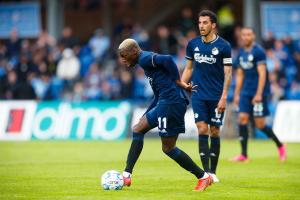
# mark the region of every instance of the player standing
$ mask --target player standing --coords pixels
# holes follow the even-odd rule
[[[192,91],[194,87],[192,85],[181,82],[177,67],[170,55],[160,55],[152,52],[142,51],[136,41],[132,39],[125,39],[120,45],[118,51],[123,63],[129,67],[133,67],[137,64],[143,68],[153,90],[155,97],[154,101],[140,120],[133,128],[133,132],[132,141],[128,155],[125,169],[123,173],[124,184],[130,187],[131,181],[131,175],[135,164],[143,148],[144,134],[153,128],[158,126],[160,136],[162,143],[162,149],[164,153],[176,162],[182,167],[196,176],[199,180],[194,190],[204,190],[211,184],[212,180],[211,176],[206,173],[196,165],[188,155],[177,147],[176,146],[176,142],[179,134],[185,132],[184,116],[186,111],[187,101],[180,86],[188,91]]]
[[[222,124],[224,113],[226,106],[227,95],[231,80],[232,74],[232,66],[231,49],[230,44],[216,33],[217,23],[217,19],[216,14],[208,10],[204,10],[199,13],[198,24],[201,37],[197,37],[188,42],[186,53],[187,63],[182,76],[182,81],[186,83],[191,79],[193,84],[198,85],[197,92],[192,93],[192,106],[194,113],[195,122],[197,127],[199,136],[198,137],[199,141],[198,144],[200,157],[204,170],[212,175],[214,182],[220,182],[216,175],[216,170],[220,152],[220,127]],[[208,142],[210,136],[210,148]]]
[[[267,97],[270,93],[270,84],[268,78],[268,74],[266,66],[266,55],[264,50],[262,47],[255,43],[255,34],[252,28],[244,27],[241,31],[241,37],[243,44],[243,48],[240,49],[237,56],[237,65],[238,65],[236,81],[236,86],[234,96],[234,103],[239,106],[239,114],[238,118],[239,126],[239,131],[242,153],[234,158],[233,161],[247,161],[248,157],[247,153],[248,133],[248,129],[247,125],[249,121],[249,117],[251,114],[254,118],[255,126],[263,132],[276,143],[278,149],[280,161],[284,161],[286,158],[286,152],[284,146],[278,139],[271,128],[265,125],[265,117],[269,114]]]

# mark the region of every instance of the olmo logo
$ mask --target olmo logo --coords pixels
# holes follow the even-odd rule
[[[129,103],[125,102],[119,103],[83,103],[82,105],[78,106],[66,103],[52,104],[39,104],[33,122],[32,130],[34,139],[39,139],[43,140],[52,139],[94,139],[113,140],[122,138],[126,135],[128,126],[130,110],[131,110]]]

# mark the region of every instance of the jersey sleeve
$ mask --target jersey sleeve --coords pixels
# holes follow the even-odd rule
[[[235,55],[237,56],[234,56],[232,64],[232,66],[236,69],[240,67],[239,59],[240,55],[240,51],[237,51],[239,52]]]
[[[256,59],[257,65],[262,64],[266,64],[266,55],[263,49],[258,49],[258,50],[255,57],[256,57]]]
[[[194,60],[193,57],[193,51],[191,42],[189,42],[186,49],[186,54],[185,58],[189,60]]]
[[[153,54],[152,57],[152,66],[155,67],[162,67],[166,69],[169,73],[173,81],[174,80],[179,80],[180,77],[179,72],[177,66],[170,55],[165,55]]]
[[[232,64],[231,49],[231,48],[230,44],[226,44],[224,47],[223,52],[223,65],[227,65],[231,66]]]

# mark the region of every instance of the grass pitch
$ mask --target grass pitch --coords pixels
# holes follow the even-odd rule
[[[221,182],[210,187],[204,192],[193,192],[192,190],[196,183],[195,177],[179,167],[176,163],[163,154],[161,150],[160,140],[146,139],[143,152],[135,168],[132,186],[119,191],[104,191],[100,186],[100,175],[107,170],[114,169],[122,172],[130,144],[130,140],[111,142],[85,141],[81,142],[69,141],[70,142],[53,141],[43,142],[39,141],[31,142],[0,142],[0,199],[6,200],[15,199],[49,199],[53,200],[68,199],[88,200],[101,199],[111,200],[116,199],[127,199],[133,200],[137,199],[160,200],[170,199],[174,200],[205,199],[282,199],[300,199],[300,144],[288,144],[288,160],[285,164],[279,162],[277,156],[277,150],[274,144],[269,141],[251,141],[249,145],[249,155],[251,159],[249,163],[232,163],[227,160],[239,152],[239,145],[237,141],[222,141],[218,173]],[[192,157],[200,165],[197,147],[197,141],[188,141],[178,140],[178,146]]]

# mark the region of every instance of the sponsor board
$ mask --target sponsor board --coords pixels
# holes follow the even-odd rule
[[[32,101],[19,101],[7,102],[3,101],[5,102],[0,102],[0,140],[29,140],[31,137],[31,127],[32,123],[31,123],[34,116],[36,107],[36,103]]]
[[[274,133],[278,136],[281,141],[288,142],[300,142],[300,101],[282,101],[278,104],[273,125]]]
[[[6,102],[0,102],[0,118],[1,122],[0,129],[0,140],[27,140],[31,139],[36,140],[70,140],[87,140],[91,139],[96,140],[111,140],[122,139],[126,137],[128,130],[128,126],[131,114],[131,107],[129,103],[125,102],[118,102],[114,101],[108,102],[94,102],[74,103],[52,102],[43,102],[37,103],[33,101],[24,102],[14,101],[8,101]]]

